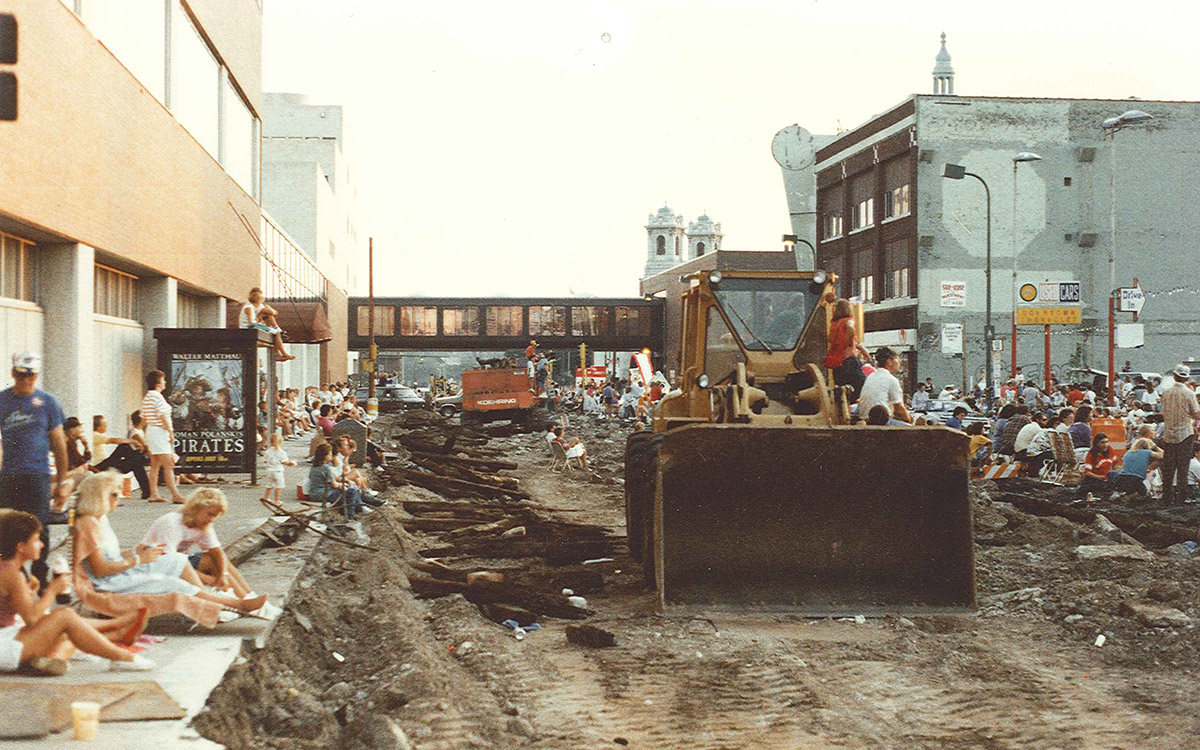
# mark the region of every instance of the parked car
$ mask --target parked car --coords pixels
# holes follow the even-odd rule
[[[928,424],[935,425],[942,424],[952,416],[954,409],[960,406],[967,409],[967,414],[962,420],[964,428],[973,423],[983,423],[986,427],[989,423],[988,418],[984,415],[974,411],[964,402],[956,400],[948,400],[931,399],[924,408],[914,412],[925,417]]]
[[[462,410],[463,393],[460,391],[454,394],[438,397],[433,400],[433,408],[440,414],[445,417],[452,417]]]
[[[425,408],[427,404],[426,399],[411,388],[401,385],[388,385],[386,386],[377,386],[376,391],[380,413],[385,413],[409,409]],[[365,407],[368,397],[369,389],[364,387],[356,390],[356,399]]]

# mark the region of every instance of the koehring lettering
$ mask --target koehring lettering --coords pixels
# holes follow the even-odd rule
[[[244,450],[245,444],[244,434],[240,432],[205,432],[196,434],[176,434],[175,446],[178,453],[191,455],[202,454],[240,453]]]

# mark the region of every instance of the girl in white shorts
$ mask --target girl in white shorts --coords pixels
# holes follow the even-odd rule
[[[265,475],[263,500],[271,500],[270,496],[274,491],[274,502],[277,504],[281,502],[281,491],[284,486],[284,466],[296,466],[295,461],[291,461],[282,447],[282,435],[277,432],[271,436],[270,446],[264,453],[264,463]]]

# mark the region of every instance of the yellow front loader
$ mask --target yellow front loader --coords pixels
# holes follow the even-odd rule
[[[754,610],[825,616],[894,613],[960,612],[975,609],[973,542],[968,490],[967,436],[945,427],[882,427],[851,424],[847,390],[833,385],[823,364],[835,292],[825,272],[705,272],[693,274],[682,297],[679,373],[675,387],[655,408],[651,431],[631,434],[626,447],[626,510],[629,547],[657,588],[660,606],[667,611]]]

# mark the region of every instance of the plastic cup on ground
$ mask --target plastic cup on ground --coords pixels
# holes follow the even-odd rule
[[[76,701],[71,704],[71,713],[75,739],[83,741],[95,741],[100,717],[100,703],[85,701]]]

